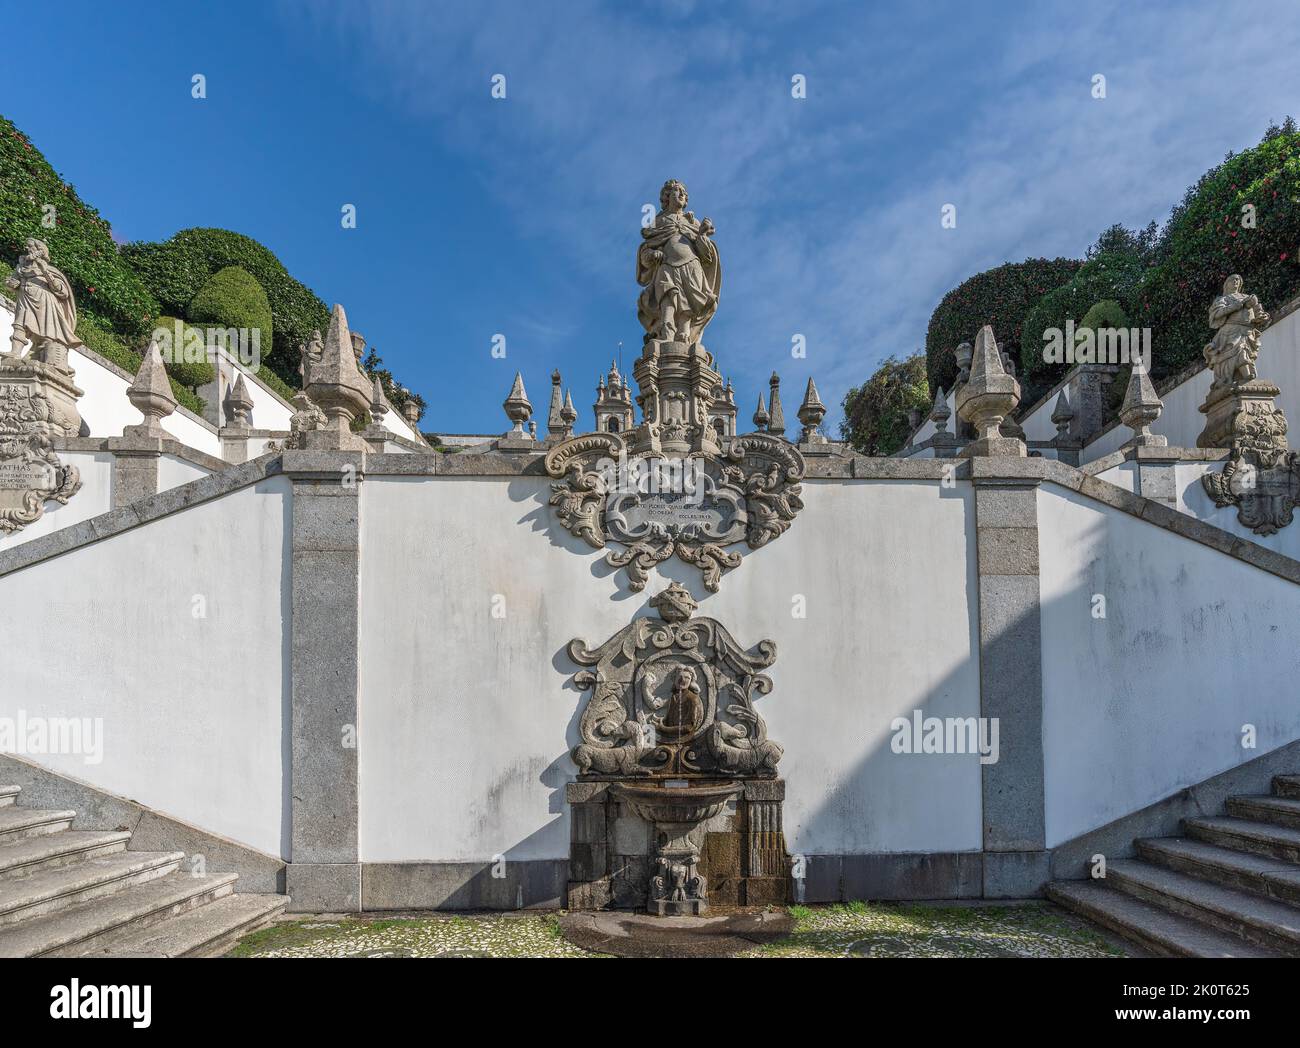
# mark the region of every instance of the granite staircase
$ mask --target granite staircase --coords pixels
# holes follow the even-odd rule
[[[1300,957],[1300,775],[1275,776],[1271,795],[1228,797],[1224,816],[1185,818],[1183,837],[1136,839],[1136,858],[1108,861],[1104,880],[1056,882],[1047,887],[1047,897],[1156,955],[1204,957]]]
[[[128,851],[129,831],[72,831],[74,810],[28,810],[16,804],[19,786],[0,786],[0,957],[169,956],[216,956],[226,951],[238,939],[270,922],[289,902],[285,895],[234,894],[235,872],[198,876],[182,869],[183,852]]]

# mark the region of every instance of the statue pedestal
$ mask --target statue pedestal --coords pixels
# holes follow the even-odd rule
[[[0,386],[10,389],[7,395],[34,405],[44,402],[43,418],[24,419],[30,424],[29,432],[38,432],[52,438],[79,436],[82,422],[76,402],[85,393],[75,385],[73,373],[28,356],[22,358],[0,357]]]
[[[645,343],[642,354],[633,365],[633,375],[642,394],[640,400],[645,422],[628,436],[629,450],[634,453],[643,452],[683,455],[694,453],[720,454],[717,437],[710,424],[709,407],[722,393],[722,378],[713,367],[713,357],[702,344],[651,339]]]
[[[1198,448],[1229,448],[1240,446],[1250,449],[1277,444],[1285,451],[1287,425],[1284,415],[1274,402],[1281,390],[1275,385],[1260,378],[1223,386],[1210,392],[1199,410],[1206,415],[1206,423],[1196,442]]]

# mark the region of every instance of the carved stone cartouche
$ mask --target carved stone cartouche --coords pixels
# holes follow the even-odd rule
[[[759,433],[730,438],[725,454],[676,457],[647,454],[630,454],[622,437],[614,433],[595,433],[573,438],[551,449],[545,457],[546,472],[560,482],[552,484],[551,502],[563,527],[595,549],[603,549],[611,541],[627,548],[608,550],[605,561],[614,567],[627,567],[632,591],[644,590],[651,568],[673,556],[700,568],[706,588],[717,591],[723,571],[739,566],[740,554],[726,548],[742,541],[755,550],[787,531],[803,506],[802,481],[807,465],[797,448],[781,438]]]
[[[694,617],[696,603],[685,588],[676,582],[651,599],[660,619],[639,618],[593,650],[576,638],[569,646],[570,656],[580,665],[593,667],[574,676],[577,686],[592,693],[579,720],[581,740],[572,753],[581,775],[684,776],[714,775],[772,777],[782,753],[781,747],[767,738],[765,721],[753,708],[753,696],[769,693],[772,681],[761,671],[775,662],[775,643],[764,639],[752,653],[743,650],[720,623],[708,617]]]

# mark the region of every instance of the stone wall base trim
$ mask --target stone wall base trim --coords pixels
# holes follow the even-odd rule
[[[285,861],[275,856],[203,830],[184,821],[82,781],[50,770],[15,755],[0,754],[0,783],[22,787],[18,801],[24,808],[73,809],[78,813],[71,828],[75,830],[125,830],[133,833],[128,848],[134,851],[184,851],[187,857],[202,856],[208,874],[234,872],[240,875],[234,890],[244,893],[283,894],[285,890]]]
[[[286,868],[286,885],[290,899],[287,912],[324,913],[353,913],[361,910],[361,865],[356,863],[321,864],[300,863],[289,863]]]
[[[983,869],[980,852],[842,854],[804,855],[804,879],[793,883],[795,899],[803,903],[829,903],[861,900],[902,901],[981,898],[983,890]]]
[[[557,909],[564,907],[569,867],[568,859],[507,860],[498,864],[487,862],[445,862],[427,861],[364,863],[361,867],[361,909],[366,911],[419,910],[515,910],[532,908]],[[494,868],[503,875],[494,878]],[[290,908],[298,908],[296,898]]]
[[[1159,801],[1051,848],[1051,880],[1090,878],[1092,856],[1099,854],[1109,859],[1134,856],[1133,841],[1137,838],[1181,835],[1183,818],[1222,815],[1224,802],[1230,795],[1269,794],[1273,775],[1300,773],[1300,740],[1296,740],[1176,792]]]
[[[983,899],[1020,899],[1041,896],[1045,886],[1050,879],[1050,853],[1045,850],[1027,851],[986,851],[982,853],[983,875]]]

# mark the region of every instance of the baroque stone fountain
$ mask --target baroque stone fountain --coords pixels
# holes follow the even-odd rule
[[[638,618],[594,649],[578,638],[568,648],[581,667],[573,682],[589,693],[579,719],[580,740],[572,751],[579,777],[566,788],[572,819],[568,906],[569,910],[640,909],[662,916],[700,916],[710,905],[747,906],[786,903],[791,873],[782,828],[783,783],[776,773],[783,749],[771,739],[753,701],[773,687],[765,672],[777,655],[772,640],[744,650],[717,620],[700,615],[690,591],[675,581],[649,601],[658,618]],[[630,392],[611,371],[611,388],[619,388],[613,404],[618,423],[576,437],[559,413],[558,375],[544,469],[555,481],[550,502],[561,525],[627,572],[629,589],[644,590],[652,570],[672,557],[699,568],[705,589],[716,592],[724,573],[741,565],[741,545],[756,550],[789,531],[799,510],[806,464],[799,448],[787,441],[776,375],[771,380],[771,413],[761,407],[752,433],[736,434],[734,396],[700,337],[719,305],[722,271],[712,222],[687,210],[688,192],[678,180],[662,185],[659,212],[641,231],[636,254],[637,316],[645,332],[641,354],[632,367],[642,419],[633,426]],[[800,419],[820,420],[814,389],[812,383]],[[506,404],[518,413],[528,407],[521,388]],[[521,437],[508,435],[502,447],[520,447]]]
[[[789,896],[789,865],[781,823],[784,783],[775,775],[782,748],[767,737],[766,725],[753,706],[753,696],[771,691],[771,680],[762,671],[775,661],[775,645],[766,639],[747,653],[715,619],[693,615],[699,606],[684,586],[675,582],[649,601],[659,619],[639,618],[593,650],[577,639],[569,649],[574,662],[595,668],[578,672],[574,683],[591,692],[578,724],[582,740],[572,752],[581,774],[567,789],[573,818],[567,907],[574,910],[641,907],[659,916],[702,915],[713,901],[728,906],[783,904]]]

